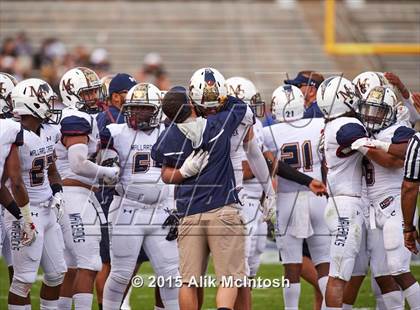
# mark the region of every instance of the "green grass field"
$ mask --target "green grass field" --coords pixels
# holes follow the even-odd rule
[[[253,309],[262,309],[267,310],[282,309],[283,305],[282,294],[281,288],[263,288],[263,289],[253,289]],[[154,302],[153,288],[134,288],[131,300],[132,310],[152,310]],[[374,309],[375,302],[370,287],[370,280],[366,279],[360,292],[355,307],[364,308],[369,308]],[[7,309],[7,302],[8,282],[7,269],[3,260],[0,260],[0,309]],[[282,273],[282,268],[280,264],[263,264],[260,268],[258,276],[262,278],[275,279],[281,279]],[[310,285],[303,281],[300,303],[299,309],[312,309],[313,291]],[[205,300],[203,309],[215,309],[215,295],[216,289],[212,288],[208,288],[205,292]],[[33,309],[39,309],[39,291],[41,282],[37,281],[32,290],[32,303]],[[141,268],[139,274],[146,277],[153,274],[150,264],[146,263]],[[420,280],[420,266],[413,266],[412,269],[417,279]],[[213,270],[211,266],[208,273],[213,274]],[[95,304],[93,309],[97,309],[95,299]]]

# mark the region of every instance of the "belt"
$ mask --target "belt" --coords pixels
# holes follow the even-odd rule
[[[139,201],[135,198],[128,195],[126,195],[122,198],[133,202],[137,203],[136,204],[134,207],[142,209],[160,209],[164,207],[163,203],[149,204],[145,204]]]

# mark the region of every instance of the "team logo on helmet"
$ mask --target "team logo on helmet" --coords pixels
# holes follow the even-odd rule
[[[229,85],[230,91],[230,93],[234,94],[236,98],[240,99],[244,99],[245,95],[245,90],[241,88],[241,86],[242,85],[238,84],[235,89],[233,86],[234,85]]]
[[[204,76],[204,83],[205,83],[203,91],[203,101],[217,101],[219,97],[219,90],[217,85],[216,84],[216,79],[215,79],[213,71],[210,69],[205,69]]]
[[[341,90],[337,92],[337,99],[341,96],[344,100],[345,103],[353,104],[353,98],[357,95],[346,85],[344,85],[344,90]]]
[[[35,89],[34,86],[30,86],[30,97],[36,97],[39,103],[40,102],[47,103],[46,97],[51,90],[50,86],[46,83],[39,85],[38,89]]]
[[[63,80],[62,84],[63,88],[68,94],[73,95],[74,93],[74,85],[71,80],[71,79],[70,77],[67,81]]]

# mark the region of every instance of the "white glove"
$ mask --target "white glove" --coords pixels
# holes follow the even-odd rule
[[[371,141],[375,147],[384,151],[387,153],[389,149],[389,148],[392,143],[380,141],[381,140],[371,140]]]
[[[200,150],[200,151],[196,153],[193,151],[187,158],[179,170],[183,178],[188,178],[193,176],[197,174],[201,171],[206,167],[208,163],[209,155],[207,151]]]
[[[370,147],[371,148],[375,148],[375,146],[372,142],[373,140],[369,138],[366,137],[360,138],[353,142],[350,149],[358,151],[364,155],[366,155]]]
[[[24,246],[28,246],[32,244],[36,238],[36,234],[37,232],[31,216],[31,213],[29,208],[29,204],[28,204],[21,208],[20,209],[24,222],[21,234],[21,244]]]
[[[403,105],[401,105],[397,107],[397,111],[396,116],[398,122],[409,122],[410,120],[410,113],[409,109],[405,106]]]
[[[115,167],[102,167],[107,169],[104,172],[103,180],[105,184],[109,185],[113,185],[117,183],[119,179],[120,168],[117,166],[113,166]]]
[[[275,217],[276,211],[276,195],[271,195],[265,197],[262,207],[264,208],[262,209],[263,215],[263,220],[267,222],[269,221],[273,221],[273,217]]]
[[[56,215],[57,221],[58,222],[61,220],[64,214],[65,206],[63,195],[63,193],[61,192],[57,192],[52,198],[50,202],[50,207],[52,208]]]

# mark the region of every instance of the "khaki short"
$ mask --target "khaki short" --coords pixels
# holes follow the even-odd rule
[[[244,279],[246,273],[245,260],[245,242],[246,230],[238,208],[232,204],[204,213],[191,215],[183,218],[178,229],[179,229],[178,245],[180,262],[180,273],[182,277],[183,283],[190,283],[191,279],[196,279],[197,283],[201,277],[205,275],[208,262],[209,254],[212,254],[217,281],[220,282],[223,276],[235,279]]]

